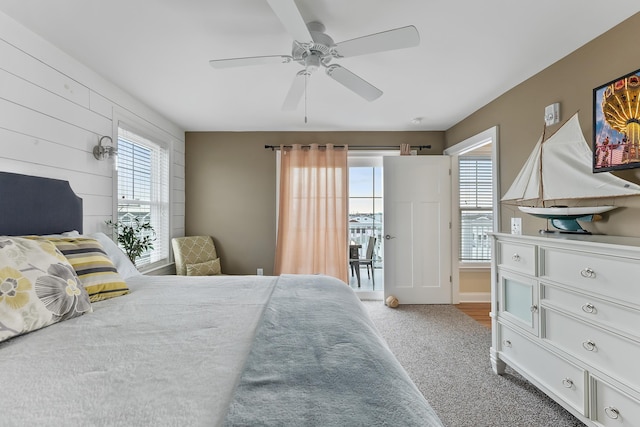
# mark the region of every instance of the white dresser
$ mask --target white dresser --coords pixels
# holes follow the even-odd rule
[[[546,235],[530,236],[497,233],[493,235],[492,290],[492,333],[491,362],[495,372],[501,375],[508,364],[586,424],[592,426],[640,426],[640,239],[609,236]]]

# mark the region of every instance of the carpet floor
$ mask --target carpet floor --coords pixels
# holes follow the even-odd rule
[[[492,372],[489,356],[489,349],[491,345],[491,331],[451,305],[403,305],[395,309],[388,308],[380,301],[363,301],[373,321],[397,358],[447,427],[515,426],[522,427],[577,427],[585,425],[509,367],[504,375],[496,375]]]

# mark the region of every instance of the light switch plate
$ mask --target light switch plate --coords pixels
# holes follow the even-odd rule
[[[522,229],[521,218],[517,218],[513,217],[515,218],[511,218],[511,234],[515,234],[519,235],[522,234]]]

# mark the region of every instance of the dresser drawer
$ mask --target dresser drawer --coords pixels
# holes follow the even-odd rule
[[[541,309],[542,337],[552,344],[601,371],[622,382],[629,384],[633,387],[640,387],[640,369],[638,369],[638,361],[640,357],[640,344],[608,331],[588,324],[550,309]]]
[[[559,310],[596,323],[607,328],[613,328],[624,333],[640,338],[640,311],[584,294],[574,292],[548,284],[541,283],[541,305],[546,306],[551,306]]]
[[[632,397],[620,391],[603,381],[595,377],[590,377],[592,394],[591,405],[591,419],[596,422],[606,427],[612,426],[619,427],[623,426],[628,427],[632,426],[636,427],[640,426],[640,402]]]
[[[582,414],[589,416],[586,412],[586,393],[587,375],[584,370],[561,358],[548,351],[504,325],[499,324],[500,348],[501,356],[508,361],[524,371],[531,377]]]
[[[543,247],[540,251],[540,277],[575,287],[582,290],[597,293],[601,295],[636,304],[640,304],[640,287],[637,279],[640,275],[640,262],[623,258],[550,248]]]
[[[536,275],[536,246],[532,245],[520,244],[509,242],[499,242],[498,247],[498,266],[507,268],[531,275]]]

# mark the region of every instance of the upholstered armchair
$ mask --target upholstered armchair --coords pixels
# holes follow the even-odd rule
[[[176,274],[181,275],[200,276],[207,275],[217,275],[222,274],[219,256],[218,258],[213,240],[210,236],[187,236],[172,239],[172,244],[176,268]]]

